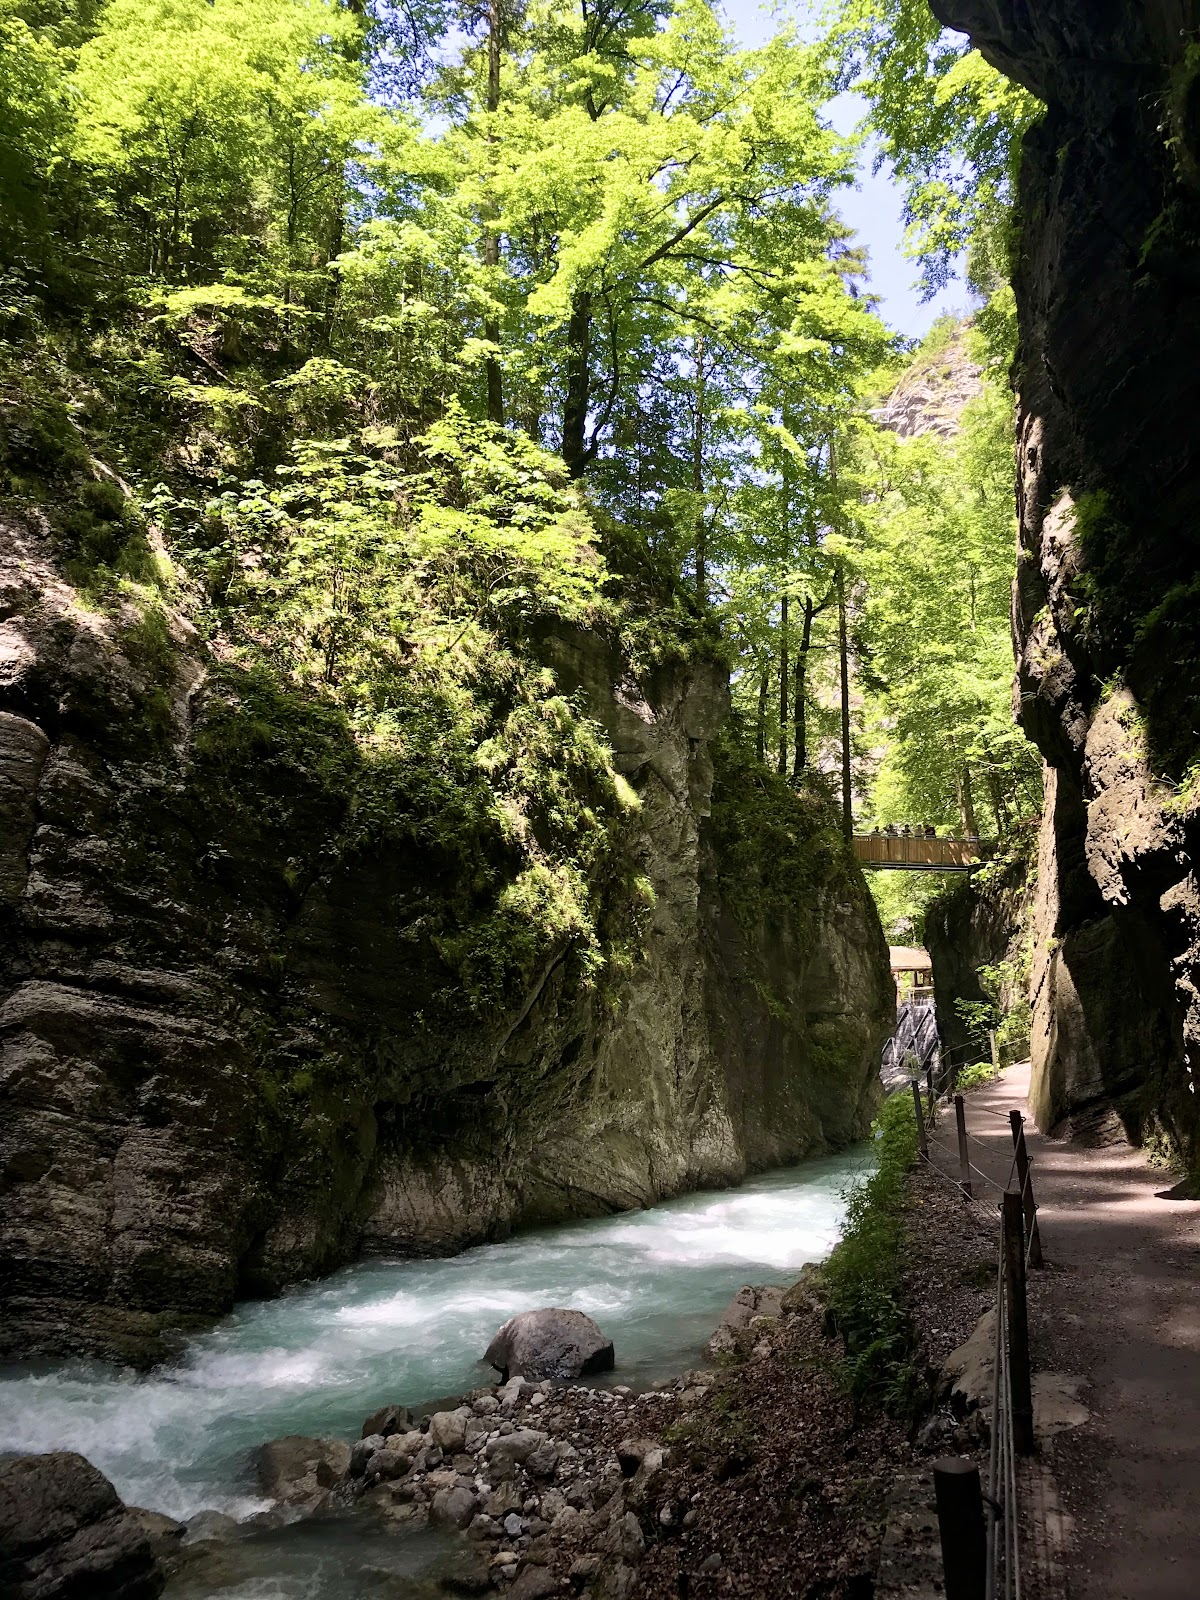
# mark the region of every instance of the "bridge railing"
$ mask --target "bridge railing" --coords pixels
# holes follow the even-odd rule
[[[965,871],[995,856],[999,844],[992,840],[874,834],[854,835],[853,843],[856,857],[864,867],[918,870]]]

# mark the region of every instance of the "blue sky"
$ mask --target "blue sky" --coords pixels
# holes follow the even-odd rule
[[[936,317],[947,311],[961,312],[968,307],[970,295],[962,281],[951,285],[928,303],[922,303],[918,283],[919,267],[903,254],[904,237],[900,193],[888,168],[872,173],[870,151],[866,152],[857,190],[842,192],[837,201],[839,211],[869,251],[871,289],[880,299],[880,311],[888,323],[906,336],[924,335]],[[781,18],[792,17],[805,32],[805,21],[813,16],[818,7],[800,0],[793,6],[765,7],[756,0],[721,0],[722,8],[739,42],[747,47],[762,43],[778,28]],[[863,102],[857,96],[845,95],[830,104],[831,121],[840,133],[849,133],[863,112]]]

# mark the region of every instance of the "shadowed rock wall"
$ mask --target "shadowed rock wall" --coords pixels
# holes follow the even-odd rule
[[[967,32],[989,61],[1047,102],[1045,117],[1027,136],[1021,171],[1016,285],[1021,339],[1015,375],[1019,396],[1018,481],[1020,548],[1014,598],[1018,714],[1049,765],[1040,859],[1034,980],[1034,1103],[1040,1123],[1101,1124],[1141,1140],[1162,1131],[1194,1160],[1197,1123],[1194,1065],[1200,1040],[1200,901],[1192,871],[1197,836],[1194,769],[1200,742],[1200,128],[1200,10],[1193,0],[1040,0],[931,0],[939,21]]]
[[[0,1278],[5,1296],[0,1352],[7,1357],[82,1350],[141,1362],[160,1356],[169,1331],[366,1251],[441,1252],[504,1233],[516,1224],[643,1204],[688,1187],[715,1184],[864,1135],[876,1100],[878,1051],[893,1010],[885,944],[860,872],[841,852],[810,852],[811,891],[794,912],[748,920],[729,911],[724,848],[709,831],[713,740],[729,709],[726,673],[709,661],[664,668],[638,684],[608,642],[560,628],[543,645],[562,687],[585,695],[641,805],[622,849],[653,893],[637,960],[600,988],[584,982],[566,936],[522,995],[484,1014],[431,1009],[440,965],[428,915],[456,886],[447,862],[397,844],[367,852],[335,851],[346,799],[265,741],[242,764],[205,762],[213,735],[210,657],[178,617],[168,668],[61,580],[35,529],[7,527],[0,555]],[[297,737],[334,744],[342,735],[315,716]]]
[[[959,1012],[956,1002],[990,1006],[1012,1021],[1001,1037],[1005,1061],[1023,1056],[1028,1032],[1024,1025],[1030,928],[1035,890],[1023,860],[1014,859],[981,879],[974,875],[960,879],[926,907],[924,942],[930,954],[938,1003],[938,1033],[956,1064],[990,1060],[990,1044],[980,1027],[972,1028]],[[994,968],[995,978],[985,990],[979,968]]]

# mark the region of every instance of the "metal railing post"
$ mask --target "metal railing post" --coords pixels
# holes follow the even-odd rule
[[[955,1094],[954,1103],[957,1127],[960,1168],[960,1182],[965,1195],[970,1198],[973,1194],[970,1172],[970,1162],[963,1095]]]
[[[1034,1440],[1027,1302],[1023,1213],[1021,1194],[1014,1190],[1005,1190],[1003,1197],[1003,1218],[1006,1316],[1009,1377],[1013,1425],[1013,1443],[1018,1454],[1026,1456],[1034,1452]]]
[[[974,1463],[962,1457],[947,1457],[935,1461],[933,1467],[937,1512],[942,1550],[946,1600],[984,1600],[986,1581],[986,1538],[979,1470]]]
[[[1022,1199],[1027,1261],[1030,1266],[1037,1268],[1043,1266],[1043,1256],[1030,1174],[1030,1164],[1028,1156],[1021,1113],[1014,1108],[1009,1114],[1015,1153],[1018,1182]]]
[[[999,1073],[1000,1067],[999,1051],[996,1030],[989,1028],[988,1033],[990,1050],[991,1062],[994,1075]]]
[[[928,1157],[928,1146],[925,1123],[924,1111],[922,1103],[919,1081],[914,1077],[911,1081],[915,1110],[917,1126],[919,1150],[922,1157]]]

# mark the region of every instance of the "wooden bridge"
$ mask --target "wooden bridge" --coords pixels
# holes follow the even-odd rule
[[[977,869],[996,854],[997,842],[978,839],[872,834],[854,836],[853,843],[857,859],[867,869],[952,872],[964,873]]]

